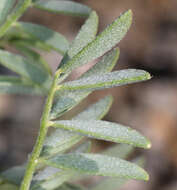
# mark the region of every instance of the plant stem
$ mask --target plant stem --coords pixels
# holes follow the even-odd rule
[[[44,109],[41,120],[40,128],[36,143],[33,149],[32,153],[28,162],[24,178],[21,184],[20,190],[29,190],[32,178],[35,171],[36,166],[38,163],[38,159],[40,155],[47,132],[49,124],[49,116],[51,109],[57,85],[58,78],[60,74],[60,71],[57,71],[55,75],[50,89],[49,92],[44,108]]]
[[[0,36],[1,38],[12,25],[15,22],[19,19],[26,10],[28,8],[32,5],[32,1],[31,3],[32,0],[19,0],[16,6],[14,11],[8,16],[6,21],[0,28]]]

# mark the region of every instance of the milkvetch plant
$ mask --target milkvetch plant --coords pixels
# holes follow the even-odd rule
[[[150,74],[146,71],[133,69],[128,69],[111,72],[119,57],[119,48],[114,48],[127,32],[132,22],[132,12],[129,10],[121,15],[111,24],[99,34],[97,36],[98,22],[98,18],[97,13],[87,6],[72,1],[64,0],[17,0],[1,0],[0,7],[0,64],[18,74],[14,76],[0,76],[0,93],[19,94],[46,95],[46,100],[41,119],[39,133],[34,147],[27,160],[23,165],[14,167],[5,171],[0,174],[0,189],[39,190],[77,190],[86,188],[69,183],[70,179],[74,177],[81,178],[88,175],[97,175],[109,177],[90,188],[94,190],[105,189],[116,189],[130,179],[144,180],[148,180],[149,177],[145,170],[138,166],[141,159],[137,158],[132,163],[125,160],[128,154],[132,151],[133,147],[150,148],[151,145],[148,139],[132,128],[115,123],[101,120],[108,112],[113,100],[111,96],[107,96],[90,106],[70,120],[59,120],[60,117],[77,105],[93,91],[147,80],[151,78]],[[71,44],[63,35],[44,26],[32,23],[19,21],[20,16],[30,7],[33,7],[50,12],[76,16],[86,17],[86,21]],[[40,55],[37,50],[46,51],[53,50],[64,56],[55,73],[53,74],[49,65]],[[90,153],[91,142],[89,140],[90,138],[103,140],[122,144],[114,147],[100,154],[94,154]],[[102,57],[97,63],[76,80],[66,82],[64,81],[73,70],[98,58]],[[6,50],[8,46],[15,48],[20,54],[15,54]],[[49,128],[55,129],[48,135]]]

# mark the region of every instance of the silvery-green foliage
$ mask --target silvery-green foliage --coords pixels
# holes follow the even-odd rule
[[[15,4],[15,0],[1,0],[0,7],[0,24],[2,24],[5,20],[8,15],[8,14],[14,5]]]
[[[127,69],[111,72],[119,57],[119,49],[114,46],[125,36],[132,22],[132,12],[129,10],[121,15],[100,33],[97,36],[98,24],[98,16],[96,12],[87,6],[73,1],[65,0],[18,0],[15,4],[15,0],[1,0],[0,7],[0,64],[16,74],[12,76],[0,76],[0,93],[7,94],[42,95],[47,96],[47,100],[42,117],[38,142],[35,147],[37,151],[35,159],[35,166],[30,169],[30,165],[34,164],[30,159],[34,156],[32,151],[30,158],[23,165],[14,167],[5,171],[0,174],[0,190],[8,190],[15,189],[26,190],[83,190],[87,188],[70,184],[70,180],[74,178],[81,179],[90,175],[97,175],[104,176],[98,183],[92,186],[91,190],[113,190],[119,188],[130,179],[144,180],[148,180],[149,176],[139,163],[139,159],[131,162],[125,160],[133,150],[133,147],[150,148],[151,145],[149,140],[137,131],[129,127],[116,123],[105,121],[101,121],[110,109],[113,99],[110,95],[105,97],[94,103],[76,115],[70,120],[59,120],[60,117],[76,106],[91,93],[95,90],[99,90],[138,82],[147,80],[151,78],[150,74],[146,71],[134,69]],[[88,17],[75,38],[71,43],[61,34],[44,26],[33,23],[23,22],[18,20],[23,13],[29,7],[33,7],[54,13],[84,17]],[[40,56],[39,50],[44,51],[55,51],[64,56],[54,75],[46,60]],[[91,143],[90,138],[108,141],[120,144],[100,153],[95,154],[91,153]],[[73,81],[63,82],[64,79],[75,69],[96,59],[100,58],[95,64],[77,79]],[[6,49],[6,44],[17,50],[18,54],[14,54]],[[49,127],[53,129],[49,135],[46,134]],[[24,181],[27,180],[29,185],[24,185]],[[43,127],[47,131],[43,133]]]

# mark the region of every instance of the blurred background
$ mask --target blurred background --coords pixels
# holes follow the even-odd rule
[[[92,0],[86,1],[82,0],[81,2],[88,5],[97,11],[100,19],[100,24],[99,31],[101,31],[125,10],[132,9],[134,15],[133,24],[130,30],[126,36],[119,44],[121,52],[119,61],[115,69],[132,68],[137,68],[149,71],[153,76],[152,80],[145,82],[96,92],[91,95],[78,107],[69,113],[69,117],[75,113],[80,111],[89,104],[96,101],[107,94],[112,94],[114,97],[114,103],[109,113],[104,119],[124,124],[132,127],[140,131],[152,141],[152,148],[149,150],[136,150],[137,154],[143,153],[146,158],[146,168],[150,174],[150,181],[146,183],[144,182],[131,181],[124,186],[121,190],[173,190],[177,189],[177,1],[173,0],[106,0],[96,1]],[[4,95],[0,95],[0,170],[8,169],[8,167],[20,164],[24,162],[35,141],[39,125],[39,119],[41,115],[44,99],[40,97],[30,96]],[[34,9],[30,9],[22,18],[22,20],[42,24],[62,33],[71,41],[77,33],[84,21],[83,19],[76,18],[48,13]],[[62,58],[56,52],[42,53],[46,60],[47,59],[54,71]],[[109,146],[107,142],[99,142],[95,141],[93,151],[99,151]],[[87,69],[86,66],[79,69],[72,74],[70,78],[75,78]],[[5,68],[0,67],[0,73],[9,73]]]

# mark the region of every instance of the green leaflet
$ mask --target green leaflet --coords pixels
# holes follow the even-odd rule
[[[68,73],[72,71],[74,69],[91,61],[101,56],[105,53],[111,49],[124,37],[128,30],[131,24],[132,18],[132,12],[129,10],[123,14],[110,25],[100,34],[96,37],[96,39],[91,42],[76,55],[70,60],[68,62],[64,62],[59,65],[59,70],[60,68],[63,73]]]
[[[0,7],[0,25],[3,23],[8,15],[8,14],[14,5],[15,4],[15,0],[1,0]]]
[[[59,91],[61,92],[57,95],[51,110],[50,117],[51,119],[55,119],[59,117],[65,113],[70,110],[75,106],[78,104],[92,92],[90,91],[87,92],[83,91],[77,91],[73,92],[69,91]]]
[[[50,48],[56,51],[57,51],[63,55],[68,49],[69,45],[69,43],[63,35],[48,28],[44,26],[36,24],[24,22],[19,22],[15,24],[16,30],[22,33],[25,33],[30,36],[37,40],[39,40],[43,43],[44,43]]]
[[[87,44],[94,40],[95,36],[97,32],[98,26],[98,17],[95,11],[92,11],[89,17],[86,21],[85,23],[81,28],[79,32],[74,40],[71,45],[67,53],[69,56],[71,58],[81,51]]]
[[[117,62],[119,58],[120,52],[118,48],[116,48],[114,49],[108,53],[104,55],[100,61],[98,62],[86,72],[79,78],[81,79],[93,76],[94,75],[108,73],[113,69]]]
[[[69,148],[75,144],[77,144],[83,137],[76,134],[71,133],[67,131],[60,129],[56,129],[51,135],[46,138],[44,143],[43,148],[41,155],[43,157],[55,155],[56,153],[61,152]]]
[[[4,22],[0,27],[0,37],[5,36],[5,35],[7,32],[22,15],[25,11],[31,4],[31,2],[30,2],[31,0],[15,0],[15,5],[13,9],[10,14],[8,14],[7,18],[7,22]]]
[[[21,33],[18,33],[14,34],[12,29],[10,32],[10,29],[7,33],[7,37],[9,38],[9,44],[15,45],[13,44],[19,44],[19,45],[31,48],[34,48],[42,51],[46,51],[48,52],[52,49],[49,46],[44,43],[42,43],[42,41],[34,39],[35,38],[25,37],[21,36]],[[12,32],[13,34],[10,33]]]
[[[91,188],[93,190],[101,190],[105,189],[114,190],[118,189],[120,187],[128,181],[127,179],[115,178],[105,177],[99,181],[96,185]],[[109,156],[116,157],[123,159],[126,159],[129,154],[131,154],[134,148],[132,146],[124,144],[119,144],[121,145],[115,145],[102,152],[102,154]],[[140,166],[142,166],[137,163],[137,162],[135,163],[139,165]]]
[[[141,70],[131,69],[127,69],[125,70],[115,71],[110,73],[94,75],[81,79],[69,82],[64,83],[61,88],[71,90],[93,90],[97,90],[105,88],[110,88],[115,86],[119,86],[133,83],[150,79],[151,77],[149,73],[145,71]]]
[[[39,1],[34,4],[35,7],[43,10],[55,13],[58,13],[68,15],[76,16],[87,17],[91,11],[91,9],[85,5],[82,5],[82,4],[70,1],[66,1],[62,0],[59,1],[55,0],[51,0],[47,1]]]
[[[132,129],[116,123],[108,122],[104,121],[88,120],[62,120],[60,121],[55,121],[50,124],[54,127],[56,127],[71,131],[71,132],[75,132],[89,137],[119,143],[123,143],[132,145],[136,147],[146,148],[150,148],[151,145],[149,140],[148,140],[143,136],[135,130]]]
[[[40,64],[43,69],[47,71],[51,76],[52,74],[52,73],[51,69],[48,64],[41,56],[41,55],[34,50],[33,50],[22,43],[15,42],[15,43],[12,44],[16,47],[17,51],[18,50],[28,59],[33,63],[35,63]]]
[[[18,94],[35,95],[42,95],[46,94],[46,90],[44,90],[44,89],[34,85],[26,82],[22,80],[18,77],[2,76],[0,76],[0,93]]]
[[[90,189],[93,190],[102,190],[104,189],[109,190],[107,189],[112,190],[116,190],[126,183],[129,180],[125,179],[118,178],[112,178],[108,177],[110,178],[105,178],[102,180],[100,180],[100,181],[97,185]],[[134,159],[134,163],[141,167],[143,166],[142,162],[142,160],[143,162],[142,157],[139,158],[135,160]]]
[[[89,17],[81,28],[78,34],[72,43],[67,53],[66,53],[61,61],[60,65],[63,64],[67,63],[70,60],[78,53],[87,45],[92,41],[94,40],[97,32],[98,26],[98,17],[95,11],[92,11]],[[68,72],[67,74],[63,74],[62,77],[60,77],[58,82],[60,83],[62,81],[70,74]]]
[[[83,139],[83,136],[78,135],[62,129],[56,129],[51,135],[47,137],[44,143],[43,151],[42,152],[42,156],[52,155],[71,147],[73,145],[77,143]],[[95,120],[93,119],[98,120],[104,117],[107,113],[112,103],[112,98],[111,96],[107,96],[96,103],[90,106],[85,110],[73,118],[74,119],[80,119],[82,118],[87,120],[90,119]]]
[[[16,166],[9,169],[1,173],[0,176],[1,177],[6,181],[7,181],[16,185],[20,185],[22,179],[24,175],[25,170],[25,166],[23,165],[21,166]]]
[[[138,166],[134,164],[118,158],[111,157],[95,154],[75,154],[69,153],[71,154],[64,154],[48,160],[40,160],[45,164],[54,167],[67,170],[74,171],[87,174],[90,175],[98,175],[105,176],[118,177],[127,179],[148,180],[149,178],[148,174],[141,168]]]
[[[102,152],[101,153],[101,154],[113,157],[117,157],[122,159],[126,159],[132,152],[134,148],[132,146],[124,144],[119,144],[121,145],[115,145]],[[125,183],[125,182],[129,180],[125,179],[115,178],[107,177],[102,177],[96,185],[92,186],[93,187],[89,189],[92,189],[97,190],[98,187],[98,190],[104,190],[102,189],[109,190],[114,190],[118,189],[115,187],[118,187]]]
[[[33,185],[32,190],[37,190],[41,189],[46,190],[51,190],[56,188],[62,184],[70,178],[75,175],[75,172],[70,172],[64,171],[50,166],[45,168],[41,171],[39,171],[39,172],[33,179],[34,181],[38,181]],[[84,142],[86,143],[81,144],[73,150],[72,151],[72,152],[79,153],[86,153],[90,151],[91,142],[89,141]]]
[[[47,88],[48,88],[51,82],[51,77],[40,65],[32,63],[30,61],[23,57],[15,54],[10,53],[6,51],[0,50],[0,63],[11,70],[17,73],[26,79],[31,81],[35,84],[39,84],[44,87]]]
[[[79,103],[85,98],[92,92],[91,90],[85,91],[79,90],[75,91],[71,91],[65,90],[67,91],[60,91],[59,95],[56,96],[56,99],[53,105],[50,116],[51,119],[54,119],[60,116],[65,113],[65,112],[70,110]],[[115,49],[113,50],[102,57],[101,61],[100,61],[97,63],[89,70],[82,75],[80,79],[85,79],[83,78],[87,77],[98,74],[103,74],[108,72],[112,70],[115,65],[116,64],[119,57],[119,50],[117,49]]]

